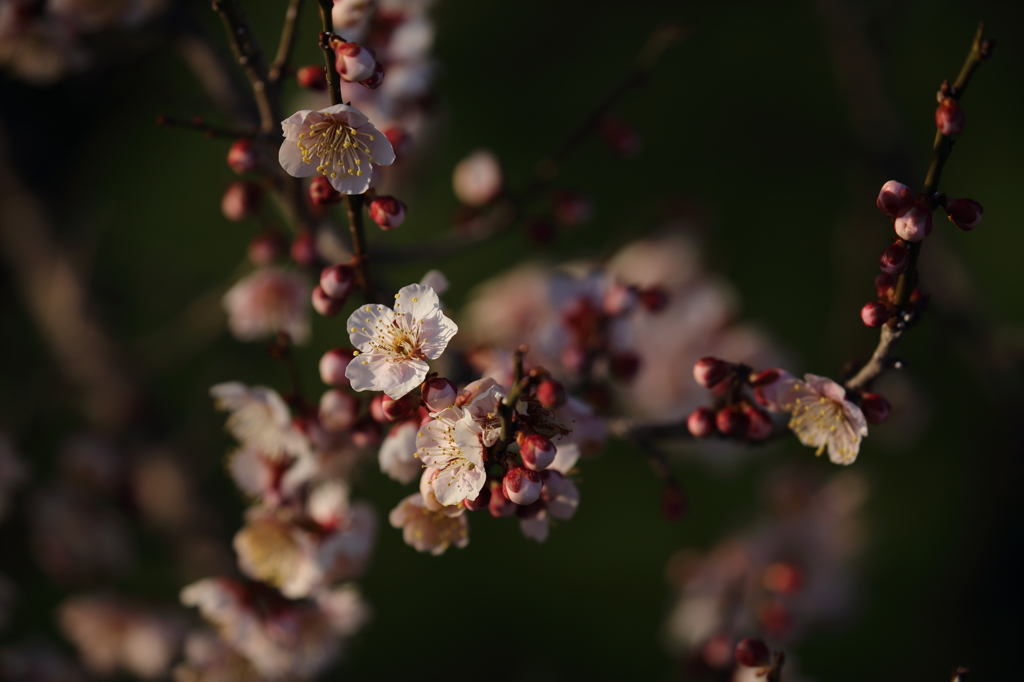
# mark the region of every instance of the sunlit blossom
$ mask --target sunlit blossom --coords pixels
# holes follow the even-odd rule
[[[419,551],[439,555],[445,552],[450,545],[461,548],[468,544],[468,521],[463,509],[459,509],[457,514],[453,516],[445,511],[432,511],[427,508],[423,496],[418,492],[401,501],[397,507],[390,512],[389,521],[393,527],[402,529],[404,542]]]
[[[816,454],[820,455],[827,449],[830,460],[837,464],[847,465],[856,460],[862,438],[868,434],[866,419],[858,406],[846,399],[846,392],[843,387],[828,378],[807,374],[804,381],[790,377],[781,378],[772,385],[771,397],[774,407],[791,413],[789,427],[804,445],[817,448]]]
[[[445,506],[455,505],[466,499],[473,499],[478,495],[486,481],[486,473],[483,463],[483,444],[469,414],[464,415],[459,408],[450,408],[438,414],[436,418],[421,426],[417,438],[417,450],[419,458],[425,467],[439,471],[431,480],[431,486],[439,503]]]
[[[250,387],[238,382],[227,382],[213,386],[210,390],[218,409],[230,412],[226,425],[227,430],[244,446],[253,449],[266,456],[276,458],[287,456],[306,457],[310,455],[309,439],[295,425],[287,405],[278,393],[272,389],[261,386]]]

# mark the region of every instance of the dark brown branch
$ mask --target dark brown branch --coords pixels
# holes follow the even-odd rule
[[[192,119],[183,119],[165,115],[158,115],[156,121],[157,125],[169,128],[185,128],[202,132],[207,138],[214,138],[218,137],[234,139],[243,138],[251,138],[258,135],[258,131],[229,128],[209,124],[201,117],[196,117]]]
[[[285,16],[284,24],[276,56],[268,72],[269,80],[274,83],[279,83],[285,73],[293,51],[303,0],[290,0]]]
[[[367,303],[377,302],[376,293],[373,286],[372,277],[369,265],[369,255],[366,250],[366,243],[363,216],[363,205],[364,199],[363,195],[345,195],[345,199],[353,251],[353,263]]]
[[[330,39],[334,35],[332,14],[333,0],[318,0],[318,4],[322,23],[322,32],[320,36],[320,45],[324,52],[326,73],[331,104],[334,105],[342,103],[341,84],[340,76],[335,67],[335,55],[329,44]]]
[[[267,67],[261,49],[252,32],[245,14],[238,0],[212,0],[212,7],[220,16],[224,24],[230,45],[239,65],[243,67],[248,77],[254,93],[260,117],[260,130],[269,133],[276,127],[282,118],[276,99],[273,95],[274,85],[270,80]]]

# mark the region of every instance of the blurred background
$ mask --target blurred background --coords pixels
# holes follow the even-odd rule
[[[858,320],[891,227],[873,205],[879,186],[892,178],[920,188],[934,136],[935,91],[944,78],[955,79],[980,19],[998,45],[994,59],[980,68],[963,101],[967,121],[939,187],[951,196],[976,198],[985,208],[985,223],[968,234],[939,219],[921,254],[922,287],[932,295],[931,308],[901,349],[909,368],[888,387],[899,407],[890,422],[871,431],[853,468],[866,480],[866,532],[854,609],[840,622],[813,628],[791,649],[803,680],[946,679],[954,666],[968,665],[979,679],[1010,679],[1017,670],[1024,563],[1019,373],[1024,346],[1024,288],[1019,270],[1024,238],[1013,204],[1024,186],[1024,6],[1003,2],[615,2],[482,2],[439,0],[430,12],[436,26],[435,120],[402,228],[388,234],[371,229],[372,244],[419,244],[450,231],[458,205],[451,189],[451,170],[464,155],[484,146],[499,156],[510,186],[519,186],[621,78],[653,29],[667,21],[686,27],[686,37],[662,57],[649,80],[614,109],[643,139],[635,158],[615,158],[595,135],[563,165],[559,181],[593,198],[594,220],[539,247],[518,229],[441,263],[374,263],[382,280],[399,286],[438,266],[452,282],[445,304],[457,312],[474,286],[528,256],[552,263],[583,257],[606,258],[629,241],[682,218],[702,243],[707,265],[732,281],[742,302],[741,315],[771,333],[792,360],[791,370],[838,377],[847,361],[867,358],[878,338]],[[235,174],[223,163],[230,141],[155,125],[158,114],[223,121],[186,65],[176,31],[186,15],[227,54],[218,20],[205,2],[184,2],[169,19],[89,36],[93,66],[44,85],[0,73],[4,258],[0,263],[0,428],[11,436],[30,471],[0,529],[0,570],[15,587],[2,643],[46,637],[71,654],[54,617],[58,603],[83,584],[107,586],[161,604],[176,605],[180,589],[220,564],[233,571],[230,543],[246,504],[223,470],[228,437],[208,395],[209,386],[229,379],[284,388],[288,377],[260,343],[241,344],[226,332],[219,297],[245,270],[246,247],[263,222],[224,220],[219,201]],[[764,473],[781,465],[806,465],[826,479],[840,470],[792,440],[754,452],[741,466],[716,466],[705,457],[672,461],[690,503],[685,519],[671,522],[660,514],[661,485],[641,452],[615,440],[582,470],[580,512],[541,545],[522,538],[514,524],[476,522],[469,547],[434,557],[416,553],[382,522],[370,571],[359,583],[375,615],[335,670],[344,679],[439,679],[457,673],[511,680],[688,679],[665,634],[675,596],[665,567],[681,548],[706,549],[764,516]],[[96,389],[100,406],[143,391],[146,409],[113,440],[132,470],[104,493],[128,522],[131,551],[115,575],[83,576],[40,569],[40,500],[67,461],[59,456],[68,438],[106,419],[81,408],[83,394]],[[25,236],[42,225],[81,272],[89,299],[87,319],[109,332],[115,347],[96,350],[93,336],[62,346],[47,335],[62,319],[39,320],[24,276]],[[344,319],[315,317],[311,343],[295,351],[305,386],[319,387],[317,358],[346,339]],[[355,481],[356,494],[384,516],[406,492],[369,463]],[[284,2],[259,1],[245,7],[267,52],[276,44]],[[185,471],[194,486],[161,514],[146,506],[167,484],[159,467]],[[319,63],[313,3],[306,3],[294,64]],[[286,110],[305,108],[299,88],[289,81]],[[69,292],[68,311],[86,305]]]

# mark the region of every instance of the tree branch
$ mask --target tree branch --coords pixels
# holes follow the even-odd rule
[[[269,81],[278,84],[285,73],[293,50],[303,0],[290,0],[289,5],[286,11],[284,24],[276,56],[268,72]]]

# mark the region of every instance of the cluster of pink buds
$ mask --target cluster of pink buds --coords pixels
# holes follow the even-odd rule
[[[342,80],[359,83],[370,89],[376,89],[381,83],[384,76],[383,68],[369,48],[354,42],[347,42],[337,36],[333,36],[330,41],[330,47],[335,51],[335,67]]]
[[[353,288],[355,281],[355,273],[352,267],[346,264],[338,264],[326,267],[322,270],[319,284],[312,291],[312,301],[314,309],[321,314],[327,316],[333,316],[340,312]]]
[[[371,219],[384,230],[391,230],[400,226],[404,221],[406,214],[406,205],[401,201],[391,196],[384,195],[375,197],[369,204],[368,212]]]
[[[917,242],[922,240],[932,231],[932,197],[914,196],[910,188],[896,181],[892,180],[885,183],[881,189],[876,202],[877,207],[893,221],[894,229],[900,238],[909,242]]]
[[[687,428],[695,438],[709,438],[715,435],[746,441],[762,441],[772,434],[774,424],[768,412],[761,408],[752,394],[752,390],[765,383],[770,383],[778,379],[779,373],[773,369],[753,375],[749,367],[712,357],[704,357],[697,361],[693,371],[696,382],[711,391],[714,402],[713,406],[702,406],[694,410],[687,419]]]

